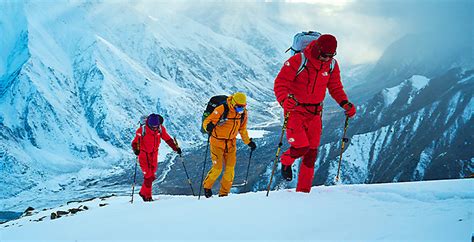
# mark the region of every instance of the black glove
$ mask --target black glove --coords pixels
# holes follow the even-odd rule
[[[215,127],[215,125],[211,122],[209,122],[206,127],[206,131],[210,134],[212,133],[212,131]]]
[[[141,151],[137,149],[133,149],[134,154],[138,156],[140,152]]]
[[[251,149],[251,151],[254,151],[257,147],[255,143],[254,141],[253,143],[252,139],[248,145]]]
[[[180,154],[181,156],[182,152],[181,148],[177,148],[176,151],[179,156]]]

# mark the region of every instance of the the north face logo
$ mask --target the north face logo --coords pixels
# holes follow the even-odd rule
[[[286,66],[290,66],[290,65],[289,61],[287,61],[284,63]]]
[[[328,72],[324,72],[323,71],[322,76],[328,76]]]
[[[290,143],[294,142],[296,140],[293,138],[289,138],[288,141]]]

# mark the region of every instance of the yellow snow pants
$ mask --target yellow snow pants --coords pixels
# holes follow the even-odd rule
[[[213,185],[222,172],[224,166],[225,166],[223,175],[221,179],[219,194],[224,196],[229,194],[233,182],[234,176],[234,172],[236,161],[236,139],[230,139],[224,140],[211,137],[210,142],[210,146],[212,166],[207,175],[203,183],[203,187],[207,189],[212,189]]]

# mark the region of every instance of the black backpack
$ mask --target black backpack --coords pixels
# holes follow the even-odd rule
[[[204,121],[218,106],[223,105],[224,107],[224,111],[219,120],[217,124],[218,125],[220,125],[227,121],[227,117],[229,110],[229,108],[227,104],[227,100],[228,96],[224,95],[218,95],[211,97],[211,98],[207,104],[206,108],[202,115],[201,126],[201,133],[206,134],[207,134],[206,130],[204,129],[203,124]],[[245,111],[241,116],[241,122],[243,122],[245,115]]]

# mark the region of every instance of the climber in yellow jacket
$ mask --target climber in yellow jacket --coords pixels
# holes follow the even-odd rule
[[[252,151],[256,149],[256,145],[249,136],[247,130],[247,124],[246,95],[240,92],[237,92],[227,98],[227,102],[217,107],[203,122],[203,127],[210,136],[210,146],[212,166],[203,183],[204,191],[206,198],[211,197],[213,184],[220,175],[225,165],[224,173],[221,180],[221,184],[219,192],[219,196],[227,196],[231,189],[234,177],[234,170],[236,162],[236,136],[240,132],[243,142],[249,146]],[[222,117],[226,109],[225,104],[228,108],[228,112],[226,117]]]

